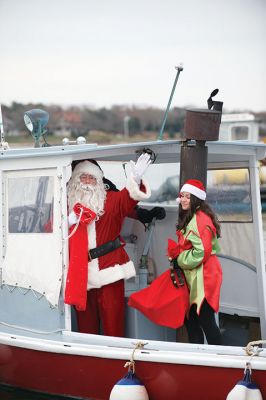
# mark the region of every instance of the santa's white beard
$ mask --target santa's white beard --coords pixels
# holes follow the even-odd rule
[[[80,203],[86,207],[90,209],[96,213],[98,217],[104,214],[104,206],[106,197],[106,193],[103,182],[97,180],[97,184],[93,185],[81,184],[80,181],[76,182],[69,182],[68,187],[68,198],[69,212],[72,212],[73,207],[76,203]]]

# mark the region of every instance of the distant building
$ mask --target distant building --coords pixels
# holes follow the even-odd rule
[[[259,130],[260,124],[260,120],[256,119],[254,115],[250,113],[238,113],[234,114],[226,114],[222,115],[222,119],[220,127],[219,140],[222,141],[233,141],[237,140],[246,141],[256,142],[260,141]]]

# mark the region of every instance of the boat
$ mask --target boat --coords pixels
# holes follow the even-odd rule
[[[74,145],[66,141],[61,145],[40,147],[36,136],[35,147],[11,149],[3,142],[0,153],[0,174],[2,193],[0,216],[1,241],[0,340],[0,384],[46,394],[78,399],[108,400],[113,387],[126,373],[125,364],[129,361],[134,362],[136,373],[145,386],[150,400],[205,399],[223,400],[238,381],[242,379],[244,370],[248,367],[252,368],[252,378],[266,399],[266,349],[257,345],[266,339],[266,279],[258,162],[266,157],[266,145],[258,143],[208,141],[208,191],[211,196],[230,200],[231,206],[217,209],[222,226],[221,251],[219,257],[223,271],[220,311],[217,317],[224,339],[223,346],[188,343],[182,328],[176,330],[154,324],[133,308],[126,307],[126,336],[122,338],[78,333],[73,309],[64,303],[64,289],[68,264],[67,183],[71,174],[71,163],[76,160],[94,159],[100,164],[106,176],[120,188],[125,184],[124,165],[144,152],[152,153],[154,162],[146,174],[153,193],[159,193],[158,188],[179,170],[183,140],[164,140],[105,146],[79,140]],[[174,222],[177,216],[177,205],[172,197],[156,196],[140,205],[148,209],[160,205],[166,209],[166,219],[153,222],[151,237],[140,222],[129,218],[125,222],[122,234],[126,241],[126,248],[137,269],[137,275],[126,282],[125,303],[131,294],[147,285],[148,270],[139,264],[145,242],[149,239],[149,257],[153,264],[153,275],[157,276],[169,267],[165,252],[167,238],[175,236]],[[237,187],[216,181],[214,177],[217,170],[246,170],[248,179],[243,192],[237,194]],[[46,229],[52,217],[53,225]]]

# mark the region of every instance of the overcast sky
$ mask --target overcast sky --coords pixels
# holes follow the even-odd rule
[[[0,0],[0,102],[7,105],[14,101],[25,103],[32,102],[41,102],[45,104],[104,106],[108,107],[117,104],[166,107],[176,74],[175,65],[183,62],[184,70],[180,75],[172,105],[180,107],[188,106],[205,107],[208,95],[216,87],[221,90],[215,99],[223,101],[225,109],[230,111],[249,109],[255,111],[266,110],[266,0],[93,0]]]

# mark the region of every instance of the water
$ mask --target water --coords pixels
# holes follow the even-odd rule
[[[13,390],[10,388],[8,388],[0,386],[0,399],[3,400],[42,400],[46,399],[47,400],[49,398],[48,396],[43,396],[39,394],[34,394],[24,391],[17,390]],[[55,399],[55,397],[50,397],[51,398],[49,399]]]
[[[34,393],[24,390],[13,389],[9,387],[0,385],[0,399],[3,400],[59,400],[67,399],[70,400],[72,399],[70,397],[56,396],[52,396],[36,393]]]

